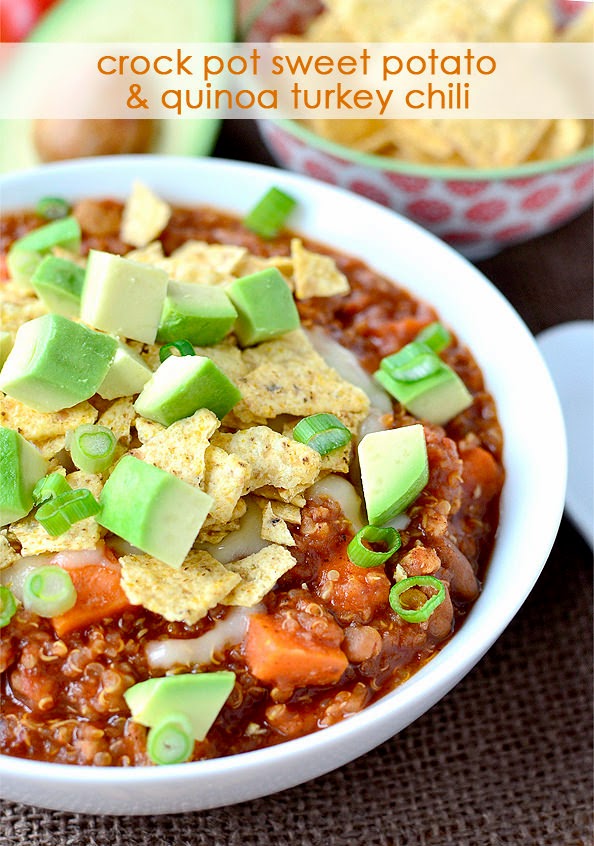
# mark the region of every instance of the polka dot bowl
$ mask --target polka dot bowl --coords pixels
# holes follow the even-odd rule
[[[556,160],[531,162],[510,168],[487,170],[410,163],[360,152],[324,139],[294,120],[261,120],[259,124],[260,133],[274,160],[282,167],[358,193],[400,213],[428,229],[471,259],[485,258],[512,244],[527,240],[563,225],[590,205],[593,196],[594,147],[586,148],[569,157]],[[267,41],[280,32],[303,32],[307,24],[323,8],[318,0],[272,0],[259,15],[248,30],[251,41]]]

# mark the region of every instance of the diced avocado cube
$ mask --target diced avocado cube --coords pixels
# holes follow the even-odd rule
[[[140,393],[153,374],[153,372],[139,355],[132,349],[118,340],[114,358],[103,381],[97,390],[98,395],[109,400]]]
[[[100,333],[60,315],[48,314],[22,324],[18,329],[13,347],[0,373],[0,390],[38,411],[45,412],[54,412],[73,406],[95,394],[106,375],[115,354],[117,343],[113,337]]]
[[[227,292],[238,313],[238,318],[235,327],[235,332],[241,346],[251,346],[267,340],[273,339],[300,327],[300,318],[291,291],[278,268],[270,268],[235,280],[227,288]]]
[[[240,401],[242,395],[237,388],[208,357],[187,355],[181,356],[170,355],[158,368],[147,383],[134,405],[136,410],[141,416],[167,426],[180,419],[193,415],[198,409],[205,408],[209,409],[221,419]]]
[[[201,490],[190,485],[169,473],[127,454],[118,463],[103,488],[100,498],[101,510],[96,519],[100,525],[157,559],[175,568],[180,567],[193,544],[213,503],[213,499]]]
[[[363,490],[369,524],[374,525],[383,525],[406,509],[416,498],[428,482],[428,459],[424,429],[420,423],[409,426],[367,434],[360,442],[358,452]]]
[[[415,382],[402,382],[394,379],[381,369],[374,374],[376,380],[409,411],[417,417],[437,425],[443,425],[472,404],[473,399],[464,383],[452,368],[442,362],[440,368],[436,373]]]
[[[136,684],[124,692],[124,698],[132,714],[132,719],[136,722],[149,727],[155,726],[171,713],[184,713],[190,719],[196,740],[200,741],[204,739],[233,689],[235,681],[235,673],[228,670],[204,673],[190,673],[150,679]]]
[[[8,332],[0,331],[0,369],[1,369],[9,354],[12,348],[13,344],[12,335]]]
[[[85,270],[73,262],[48,254],[37,267],[31,279],[31,285],[48,310],[69,317],[75,317],[79,315],[82,288],[85,274]]]
[[[54,247],[59,246],[74,252],[79,252],[81,243],[81,232],[79,223],[73,215],[52,222],[33,230],[13,243],[8,252],[7,259],[7,265],[11,278],[18,284],[28,287],[34,272],[41,261],[42,257]]]
[[[184,339],[195,345],[207,346],[219,343],[230,331],[237,317],[237,313],[225,291],[221,288],[189,283],[170,281],[168,287],[156,341],[163,343]]]
[[[84,322],[98,329],[123,337],[153,344],[156,337],[167,289],[167,275],[164,270],[117,256],[106,252],[90,250],[81,299],[81,317]]]
[[[0,426],[0,526],[6,525],[27,515],[33,507],[33,489],[38,480],[46,475],[48,462],[35,447],[14,430]]]

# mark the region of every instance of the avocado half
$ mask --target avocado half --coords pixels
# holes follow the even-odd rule
[[[37,43],[62,42],[96,43],[151,42],[183,44],[227,42],[233,40],[235,24],[235,0],[121,0],[61,0],[42,20],[29,36],[28,41]],[[221,123],[218,119],[173,119],[156,121],[154,136],[147,152],[175,155],[208,155],[213,148]],[[0,150],[0,171],[18,170],[41,164],[33,139],[33,122],[29,120],[1,120],[0,135],[3,140]]]

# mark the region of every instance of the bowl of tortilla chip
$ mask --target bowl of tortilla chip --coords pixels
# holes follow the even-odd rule
[[[313,118],[306,121],[260,120],[260,132],[275,161],[283,167],[359,193],[420,223],[470,258],[478,259],[556,228],[575,217],[591,203],[594,160],[591,124],[581,120],[386,120]],[[421,0],[411,13],[409,4],[368,0],[277,0],[268,4],[248,30],[250,41],[288,40],[314,42],[517,41],[587,41],[593,37],[593,9],[581,3],[559,6],[539,0],[519,0],[501,5],[501,15],[485,14],[486,24],[474,0],[453,0],[449,3]]]

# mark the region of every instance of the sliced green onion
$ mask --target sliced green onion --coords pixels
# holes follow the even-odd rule
[[[38,508],[35,516],[37,520],[51,536],[58,536],[69,530],[72,525],[99,512],[100,506],[88,489],[76,489],[56,496],[48,500]]]
[[[71,489],[65,479],[61,474],[54,472],[43,478],[38,481],[33,490],[33,500],[35,505],[40,505],[49,500],[63,493],[68,493]]]
[[[70,206],[64,199],[55,197],[45,197],[40,199],[36,207],[36,212],[37,216],[49,221],[67,217],[70,211]]]
[[[446,348],[450,344],[452,339],[448,330],[439,322],[433,322],[422,329],[417,335],[415,340],[425,344],[436,353],[439,353]]]
[[[17,609],[17,603],[15,597],[10,589],[0,584],[0,628],[6,627],[14,615]]]
[[[175,713],[167,716],[150,729],[147,738],[147,752],[149,757],[155,764],[162,765],[181,763],[187,761],[192,756],[194,745],[194,739],[191,721],[184,713]]]
[[[399,532],[391,527],[379,527],[367,525],[358,532],[348,545],[347,552],[349,558],[353,564],[365,568],[379,566],[385,563],[401,546],[401,540]],[[382,544],[386,551],[380,552],[369,548],[364,543]]]
[[[68,447],[71,454],[72,460],[77,467],[85,472],[92,473],[100,473],[107,469],[113,462],[117,442],[117,438],[111,430],[105,426],[90,424],[84,424],[77,427],[72,433]]]
[[[159,351],[159,357],[161,362],[165,361],[169,356],[174,355],[173,348],[177,350],[180,356],[192,355],[196,355],[193,345],[187,340],[182,339],[164,344]]]
[[[65,613],[75,605],[77,598],[77,594],[69,573],[60,567],[51,565],[37,568],[30,573],[25,580],[23,587],[23,602],[25,609],[43,617],[51,617]]]
[[[399,581],[390,589],[389,601],[392,608],[399,616],[408,622],[417,623],[426,621],[437,607],[445,600],[446,594],[444,583],[432,576],[414,576]],[[426,600],[420,609],[407,609],[402,605],[401,596],[410,589],[424,586],[433,587],[437,592]]]
[[[307,445],[324,455],[348,444],[352,438],[352,433],[335,415],[327,413],[318,413],[302,419],[294,428],[293,436],[296,441]]]
[[[272,238],[279,234],[292,210],[296,205],[296,200],[274,186],[268,191],[244,219],[243,223],[248,229],[265,238]]]
[[[398,352],[383,359],[380,364],[380,369],[387,373],[393,380],[404,382],[417,382],[439,371],[443,366],[441,359],[425,344],[417,341],[413,341],[405,346]]]

